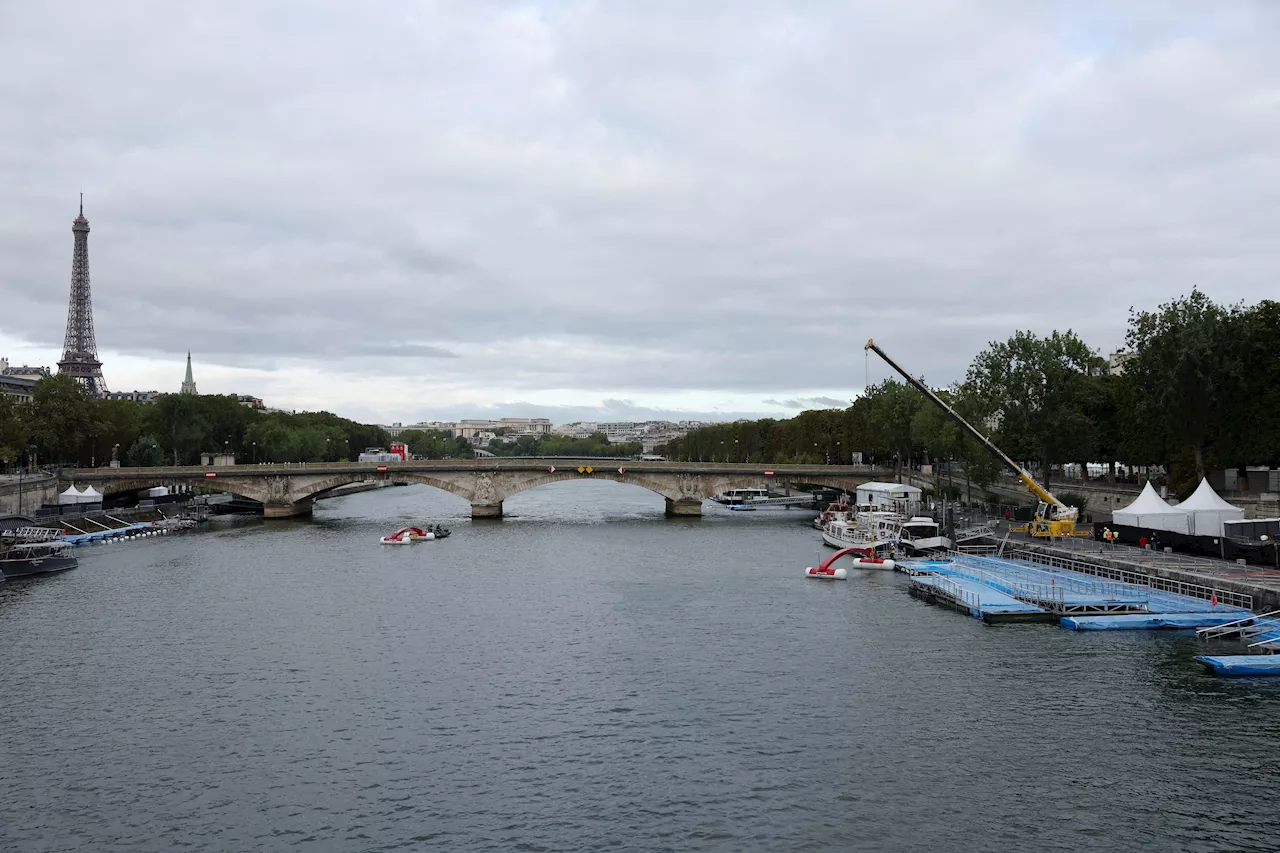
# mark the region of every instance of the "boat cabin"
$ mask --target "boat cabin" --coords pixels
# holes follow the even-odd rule
[[[869,482],[856,487],[856,499],[860,512],[866,507],[875,512],[894,512],[908,517],[919,513],[921,501],[921,489],[913,486],[896,483]]]

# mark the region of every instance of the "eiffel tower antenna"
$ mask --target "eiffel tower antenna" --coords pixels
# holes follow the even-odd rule
[[[59,375],[68,375],[83,385],[91,397],[100,397],[108,393],[97,354],[92,314],[87,240],[90,229],[88,221],[83,214],[83,192],[80,197],[80,212],[72,227],[74,241],[70,296],[63,357],[58,363]]]

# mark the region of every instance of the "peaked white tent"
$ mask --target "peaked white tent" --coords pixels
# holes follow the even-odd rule
[[[90,484],[81,494],[80,503],[101,503],[103,500],[103,495]]]
[[[1189,515],[1190,531],[1193,535],[1218,537],[1223,535],[1223,522],[1244,519],[1244,510],[1225,501],[1213,490],[1205,478],[1202,481],[1194,493],[1177,507]]]
[[[1176,507],[1168,505],[1156,492],[1149,480],[1140,495],[1133,503],[1112,513],[1113,522],[1118,525],[1140,528],[1146,528],[1152,531],[1164,531],[1186,534],[1190,532],[1189,514],[1182,509],[1182,504]]]
[[[63,492],[59,494],[58,499],[59,505],[75,504],[81,502],[82,498],[82,493],[72,484]]]

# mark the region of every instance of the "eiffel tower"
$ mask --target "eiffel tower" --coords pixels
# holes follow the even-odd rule
[[[105,395],[107,391],[97,353],[92,315],[87,240],[90,229],[88,221],[83,214],[83,194],[81,194],[79,215],[73,222],[74,245],[70,297],[63,356],[58,363],[59,374],[70,376],[83,385],[90,396],[96,398]]]

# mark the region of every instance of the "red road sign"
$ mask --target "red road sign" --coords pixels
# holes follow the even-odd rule
[[[384,465],[380,465],[376,468],[377,472],[386,472],[388,468]]]
[[[766,470],[763,472],[765,476],[774,476],[774,471],[770,470]]]
[[[217,475],[216,472],[207,472],[205,476],[207,477],[205,478],[216,478]]]

